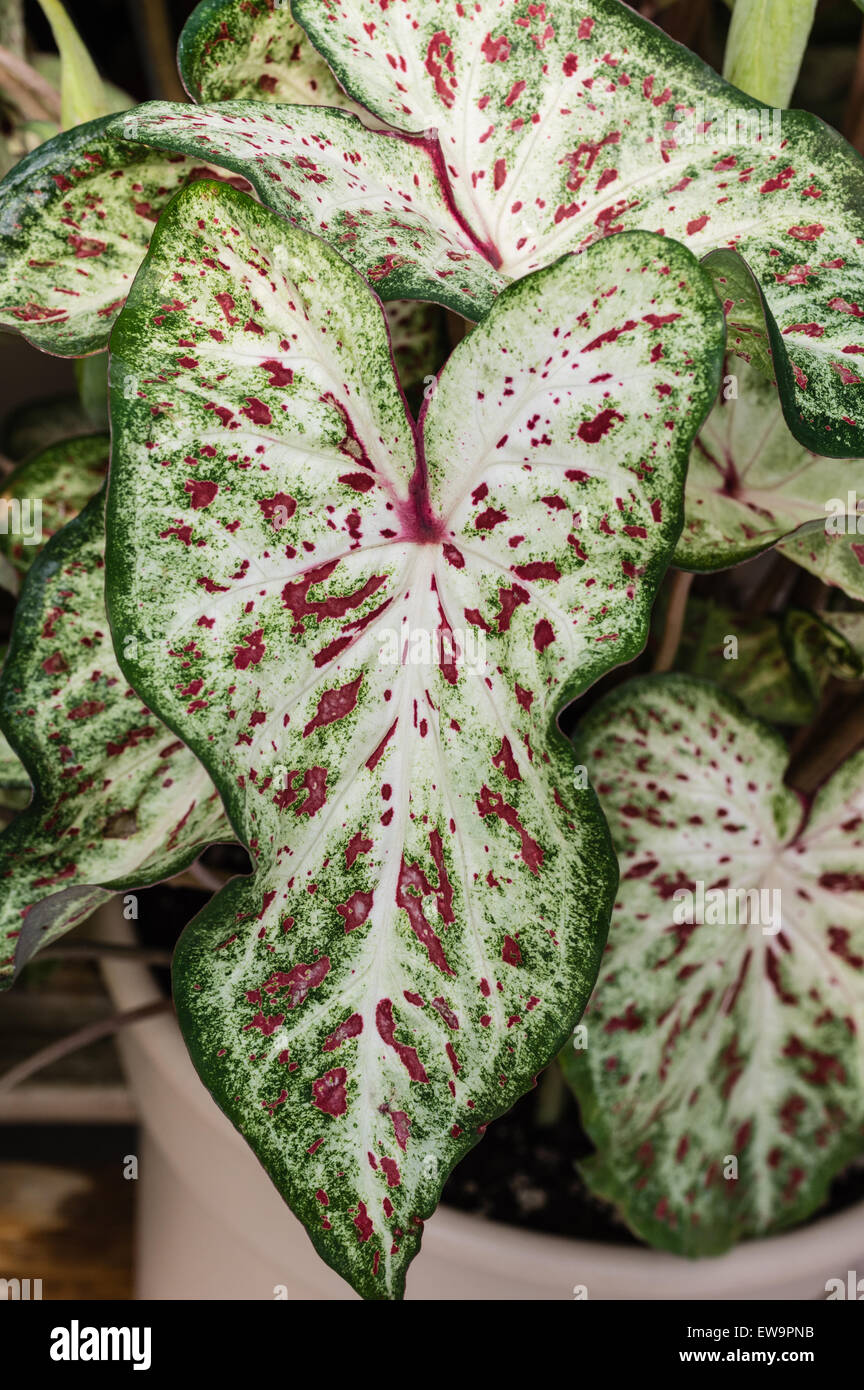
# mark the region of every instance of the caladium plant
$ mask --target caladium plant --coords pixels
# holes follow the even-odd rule
[[[824,1200],[831,1177],[861,1148],[864,1131],[864,1071],[860,1042],[864,1018],[864,903],[861,866],[864,754],[853,756],[810,801],[783,784],[788,751],[777,735],[713,686],[677,674],[628,682],[595,706],[578,730],[577,755],[589,766],[615,842],[622,874],[603,964],[584,1026],[561,1055],[598,1153],[583,1166],[591,1188],[618,1204],[635,1230],[660,1247],[692,1255],[723,1251],[737,1240],[800,1222]]]
[[[817,456],[798,443],[785,424],[776,386],[748,364],[730,361],[721,397],[695,443],[688,472],[684,530],[676,551],[675,564],[683,569],[705,572],[738,564],[773,547],[828,582],[843,588],[854,598],[864,598],[864,495],[860,517],[855,485],[864,479],[864,463]]]
[[[319,1252],[368,1297],[396,1297],[447,1173],[490,1121],[529,1086],[585,1005],[598,962],[616,875],[592,792],[574,786],[573,758],[553,719],[562,703],[643,646],[652,597],[679,532],[686,452],[717,387],[724,341],[722,313],[708,278],[685,248],[647,234],[620,236],[514,284],[450,358],[415,430],[397,386],[380,302],[331,248],[223,186],[199,184],[171,203],[112,337],[112,468],[108,520],[108,600],[115,643],[131,683],[205,763],[256,866],[253,877],[231,883],[187,929],[175,957],[174,990],[182,1029],[201,1075],[305,1223]]]
[[[728,307],[733,350],[774,370],[788,426],[803,444],[833,458],[864,453],[855,358],[863,351],[856,326],[864,293],[858,226],[864,183],[860,159],[834,132],[805,112],[774,112],[719,79],[707,66],[617,0],[593,0],[552,10],[525,0],[499,1],[401,0],[384,8],[375,0],[294,0],[293,13],[351,97],[398,131],[370,131],[346,112],[261,102],[260,78],[269,52],[277,69],[295,30],[287,7],[236,2],[198,11],[183,47],[187,83],[197,96],[228,90],[248,99],[191,107],[158,102],[48,143],[32,167],[18,166],[12,201],[27,211],[7,226],[14,250],[29,238],[46,242],[40,258],[12,255],[19,278],[26,268],[27,297],[0,293],[0,320],[20,327],[42,345],[93,343],[95,312],[65,295],[76,267],[71,245],[45,233],[39,205],[50,179],[78,182],[85,158],[95,152],[123,189],[134,143],[143,170],[163,168],[154,146],[216,163],[251,180],[263,201],[330,239],[385,299],[410,296],[439,302],[472,319],[481,317],[504,284],[611,234],[638,228],[674,236],[705,258]],[[129,264],[145,249],[139,226],[123,249],[120,286],[109,259],[88,270],[92,286],[108,278],[115,286],[94,311],[109,316],[128,288]],[[244,52],[257,99],[249,100],[243,72]],[[185,176],[175,165],[171,187]]]
[[[853,681],[864,677],[864,615],[856,613],[818,614],[791,607],[781,616],[736,611],[710,600],[690,599],[675,667],[679,670],[711,681],[736,697],[752,715],[776,725],[802,726],[811,723],[818,713],[820,698],[830,678]]]
[[[567,6],[485,0],[467,7],[458,0],[403,0],[383,8],[373,0],[293,0],[293,12],[349,93],[380,117],[410,132],[436,130],[455,205],[502,273],[513,277],[612,232],[637,226],[674,236],[708,259],[720,278],[731,251],[744,259],[759,283],[785,414],[796,436],[825,455],[862,453],[854,358],[861,350],[854,319],[863,275],[854,208],[864,191],[860,159],[835,133],[804,112],[773,112],[723,82],[704,64],[617,0],[590,0]],[[745,340],[732,337],[733,346],[749,355]],[[738,123],[752,133],[742,141]]]
[[[116,892],[158,882],[185,867],[211,842],[233,838],[218,795],[198,760],[141,703],[117,666],[104,605],[104,496],[100,494],[47,545],[30,570],[19,600],[10,648],[0,676],[0,727],[34,783],[33,801],[0,837],[0,989],[7,987],[33,954],[83,919]]]
[[[811,799],[789,789],[816,783],[806,756],[821,719],[846,753],[864,734],[855,703],[864,675],[864,546],[857,532],[860,461],[861,165],[856,154],[813,116],[767,111],[616,0],[294,0],[203,0],[184,31],[178,58],[192,106],[159,101],[64,132],[25,159],[0,186],[0,321],[48,352],[79,356],[80,406],[12,419],[0,517],[42,503],[39,543],[0,523],[0,582],[21,595],[0,687],[0,816],[11,823],[0,837],[0,986],[109,896],[172,876],[215,839],[243,842],[254,867],[218,892],[180,938],[172,983],[181,1027],[200,1075],[308,1228],[315,1247],[365,1298],[397,1298],[448,1173],[559,1051],[597,1150],[585,1177],[648,1242],[696,1255],[807,1217],[862,1141],[859,752]],[[725,70],[778,103],[788,97],[799,57],[741,39],[766,13],[740,0]],[[612,668],[637,658],[680,673],[620,683]],[[572,747],[558,717],[584,694],[589,710]],[[111,445],[105,434],[105,357],[111,329]],[[670,560],[675,563],[643,657],[653,603]],[[444,306],[458,342],[445,367]],[[800,48],[813,3],[795,6]],[[554,1064],[537,1105],[548,1115]]]
[[[43,144],[19,163],[0,184],[0,322],[44,350],[73,357],[105,348],[112,325],[145,252],[154,223],[171,196],[190,179],[219,177],[219,171],[197,165],[178,154],[164,155],[124,141],[117,116],[108,116],[80,125]]]
[[[100,489],[107,471],[110,441],[106,434],[89,434],[51,445],[20,464],[7,475],[0,490],[0,515],[4,517],[5,527],[0,533],[0,550],[18,575],[26,573],[45,541],[75,516]]]
[[[195,102],[212,102],[245,98],[266,102],[333,107],[357,112],[359,108],[346,96],[329,67],[291,16],[288,4],[276,4],[263,0],[205,0],[195,10],[182,33],[178,51],[178,65],[185,88]]]

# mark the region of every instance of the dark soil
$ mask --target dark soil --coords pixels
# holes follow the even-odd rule
[[[564,1113],[554,1125],[539,1126],[536,1119],[538,1096],[536,1088],[523,1097],[508,1113],[490,1125],[482,1140],[461,1162],[444,1187],[443,1199],[448,1205],[518,1227],[576,1238],[633,1246],[641,1244],[618,1217],[612,1206],[592,1196],[576,1169],[579,1162],[594,1150],[582,1128],[575,1099],[565,1095]]]
[[[525,1229],[622,1245],[641,1245],[608,1204],[592,1196],[577,1171],[578,1164],[594,1150],[581,1125],[577,1104],[566,1091],[561,1115],[552,1126],[538,1123],[539,1089],[534,1089],[521,1099],[510,1112],[491,1124],[480,1143],[468,1154],[448,1180],[443,1193],[444,1202],[455,1208]],[[171,951],[184,925],[206,905],[208,893],[159,885],[138,893],[139,906],[138,930],[143,943]],[[841,1211],[864,1199],[864,1157],[834,1180],[826,1207],[815,1217]],[[213,846],[203,858],[210,867],[238,873],[248,872],[248,858],[238,846]],[[167,968],[155,971],[164,990],[171,987]]]

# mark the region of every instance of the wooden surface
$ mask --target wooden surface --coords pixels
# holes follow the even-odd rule
[[[125,1156],[135,1151],[132,1108],[112,1038],[64,1058],[0,1098],[0,1278],[42,1279],[42,1299],[110,1300],[132,1298],[134,1181],[123,1178]],[[113,1011],[93,963],[65,962],[33,964],[0,1003],[0,1073],[47,1044]]]
[[[42,1279],[42,1300],[72,1299],[101,1300],[132,1298],[132,1247],[134,1182],[123,1178],[122,1153],[114,1162],[69,1164],[0,1160],[0,1278]]]

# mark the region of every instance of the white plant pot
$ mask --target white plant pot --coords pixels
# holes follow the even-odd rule
[[[343,1299],[356,1297],[342,1279],[321,1262],[299,1221],[291,1214],[250,1150],[198,1079],[171,1013],[123,1029],[118,1042],[142,1125],[138,1177],[136,1294],[140,1299]],[[862,1203],[801,1230],[745,1244],[723,1257],[693,1261],[664,1253],[531,1233],[442,1208],[427,1223],[422,1249],[408,1275],[408,1298],[441,1300],[573,1300],[575,1287],[584,1286],[589,1299],[712,1300],[823,1299],[828,1278],[846,1279],[849,1269],[864,1275],[864,1207]],[[158,989],[147,967],[108,959],[102,969],[116,1008],[126,1011],[159,999]],[[131,929],[111,903],[101,914],[97,930],[106,939],[132,941]]]

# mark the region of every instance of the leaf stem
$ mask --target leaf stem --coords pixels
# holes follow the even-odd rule
[[[28,119],[49,119],[59,126],[61,119],[61,103],[60,96],[47,80],[34,68],[7,48],[0,46],[0,82],[20,108],[23,115]]]
[[[168,1011],[171,1007],[171,1001],[165,998],[88,1024],[63,1038],[48,1045],[0,1076],[0,1095],[7,1093],[20,1083],[44,1068],[91,1044],[115,1033],[125,1027]]]
[[[567,1095],[567,1088],[563,1074],[556,1060],[553,1060],[540,1079],[535,1115],[535,1121],[538,1127],[551,1127],[559,1123],[564,1114]]]
[[[112,958],[140,962],[144,964],[160,966],[169,966],[171,961],[171,953],[163,949],[144,947],[112,942],[104,942],[83,940],[79,941],[71,940],[58,945],[51,946],[39,953],[38,960],[82,960]]]
[[[673,570],[664,627],[659,647],[654,661],[653,670],[658,673],[668,671],[673,667],[682,635],[687,604],[694,577],[693,573],[680,570]]]
[[[790,786],[804,793],[811,794],[854,753],[864,744],[864,703],[859,698],[849,711],[838,721],[829,722],[829,733],[803,749],[792,761],[787,779]],[[824,727],[824,721],[820,721],[819,728]]]

